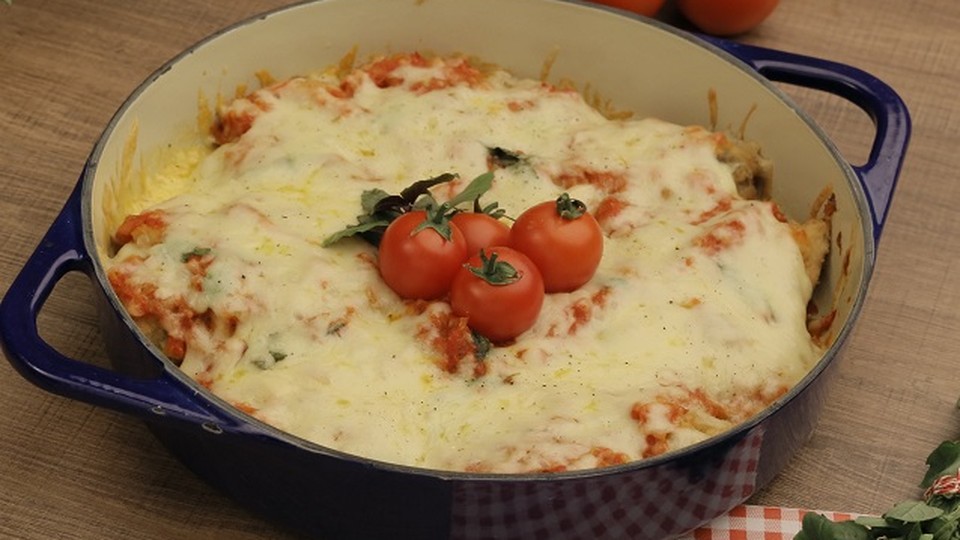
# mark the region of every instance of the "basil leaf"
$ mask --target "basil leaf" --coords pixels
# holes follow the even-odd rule
[[[483,361],[489,353],[492,348],[492,344],[489,339],[471,330],[471,334],[475,348],[475,356],[478,361]]]
[[[890,528],[894,526],[882,517],[874,516],[860,516],[853,519],[856,523],[871,529]]]
[[[960,523],[956,520],[949,520],[951,521],[937,522],[935,521],[933,526],[931,527],[932,533],[932,540],[955,540],[960,539]]]
[[[397,194],[391,194],[381,189],[365,190],[361,195],[361,207],[365,213],[357,217],[357,224],[345,228],[324,239],[321,246],[327,247],[347,237],[360,235],[372,245],[377,246],[387,226],[401,215],[414,209],[426,209],[438,206],[429,192],[430,187],[456,179],[458,175],[451,173],[445,173],[435,177],[415,182]]]
[[[893,508],[883,515],[883,518],[897,520],[906,523],[917,523],[932,520],[944,514],[944,509],[933,507],[921,501],[908,500],[899,503]]]
[[[946,475],[956,474],[960,468],[960,442],[954,441],[945,441],[938,446],[926,459],[928,470],[919,487],[928,488],[939,478]]]
[[[389,193],[381,189],[377,188],[378,189],[366,190],[361,193],[361,207],[365,213],[370,214],[374,212],[374,210],[381,200],[391,196]]]
[[[452,173],[444,173],[435,177],[415,182],[401,191],[399,195],[410,205],[414,204],[421,195],[429,194],[429,188],[439,184],[449,182],[459,177],[459,175]]]
[[[331,235],[324,239],[321,245],[324,247],[328,247],[342,239],[374,230],[381,227],[385,227],[389,225],[389,222],[385,220],[378,220],[347,227]]]
[[[520,152],[518,152],[507,150],[501,147],[488,147],[488,161],[494,166],[500,168],[505,168],[516,165],[524,160],[523,159]]]
[[[447,203],[451,208],[466,202],[471,202],[477,199],[491,188],[494,177],[493,172],[487,172],[478,176],[474,179],[458,194],[449,200]]]
[[[193,257],[202,257],[208,254],[212,251],[211,248],[205,248],[197,247],[192,250],[181,254],[181,262],[186,263]]]
[[[948,499],[943,497],[935,496],[928,501],[928,504],[936,506],[945,510],[943,515],[931,521],[927,526],[927,530],[933,532],[935,540],[960,540],[960,498],[956,497]]]
[[[924,534],[921,527],[919,523],[914,523],[909,525],[905,532],[903,536],[904,540],[920,540]]]
[[[797,540],[871,540],[872,536],[867,528],[852,521],[833,522],[821,514],[811,512],[804,515],[801,532],[793,538]]]

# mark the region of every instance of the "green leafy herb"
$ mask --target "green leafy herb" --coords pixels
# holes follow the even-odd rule
[[[488,164],[493,167],[498,168],[505,168],[520,164],[524,162],[521,153],[513,151],[507,150],[501,147],[488,148]]]
[[[348,323],[345,319],[337,319],[329,323],[325,334],[329,335],[340,336],[341,330],[346,327]]]
[[[186,263],[191,259],[196,257],[198,258],[207,255],[212,251],[211,248],[205,248],[197,247],[190,251],[186,252],[181,255],[181,262]]]
[[[324,247],[328,247],[345,238],[357,235],[363,235],[363,233],[377,233],[376,236],[382,236],[382,231],[389,225],[390,221],[384,220],[369,220],[371,221],[362,222],[352,226],[347,227],[326,238],[321,245]],[[378,244],[379,240],[375,243]]]
[[[268,350],[269,358],[265,357],[255,358],[251,363],[258,368],[262,370],[267,370],[274,366],[276,363],[281,361],[288,357],[288,354],[281,351],[273,350]]]
[[[380,189],[366,190],[361,195],[361,207],[364,213],[357,217],[357,223],[346,227],[326,238],[322,243],[323,247],[328,247],[345,238],[358,235],[373,245],[378,245],[383,233],[392,221],[401,215],[412,210],[436,205],[429,191],[430,187],[456,179],[457,175],[450,173],[445,173],[435,177],[415,182],[397,194],[390,194]]]
[[[391,222],[403,214],[415,210],[425,210],[431,213],[437,223],[442,222],[457,205],[475,201],[492,186],[493,173],[488,172],[478,176],[457,195],[445,203],[439,205],[428,190],[434,186],[454,180],[459,176],[452,173],[445,173],[435,177],[415,182],[397,194],[391,194],[379,189],[364,191],[361,195],[361,206],[364,213],[357,217],[357,223],[346,227],[324,239],[322,246],[328,247],[347,237],[358,235],[374,246],[378,245],[384,232]],[[434,227],[433,223],[425,226]]]
[[[960,467],[960,444],[956,441],[945,441],[938,446],[928,457],[926,461],[928,468],[927,472],[922,481],[920,487],[924,488],[928,488],[939,478],[948,474],[955,473]]]
[[[834,522],[822,515],[811,512],[805,515],[802,522],[802,530],[795,536],[793,540],[812,540],[821,539],[844,540],[868,540],[872,538],[867,529],[851,521]]]
[[[795,536],[793,540],[960,540],[960,493],[940,493],[928,490],[924,500],[906,500],[899,503],[880,517],[863,516],[853,520],[834,522],[820,514],[808,513],[804,517],[801,531]],[[919,487],[929,488],[942,479],[955,479],[960,471],[960,441],[946,441],[937,447],[927,458],[928,469]]]
[[[483,361],[493,347],[492,342],[487,338],[471,330],[471,333],[475,349],[475,358],[479,361]]]
[[[449,200],[447,204],[452,208],[464,203],[476,201],[491,188],[494,177],[493,172],[488,172],[480,175],[475,178],[458,194]]]
[[[922,501],[908,500],[899,503],[892,509],[883,515],[884,519],[900,521],[906,523],[918,523],[931,520],[940,516],[944,513],[943,509],[930,506]]]

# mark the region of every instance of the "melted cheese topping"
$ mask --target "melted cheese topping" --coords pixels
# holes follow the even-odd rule
[[[588,105],[578,93],[515,78],[501,71],[477,71],[460,58],[427,60],[416,55],[383,58],[340,79],[329,73],[282,82],[235,101],[220,113],[219,145],[201,160],[191,158],[189,167],[169,168],[152,200],[138,201],[145,211],[129,217],[113,237],[123,246],[106,264],[112,284],[132,315],[183,369],[213,392],[270,424],[326,447],[393,463],[449,470],[512,472],[573,470],[636,460],[676,449],[714,435],[755,414],[797,382],[821,355],[806,328],[806,305],[813,287],[790,227],[771,202],[743,199],[738,195],[730,164],[717,159],[721,135],[656,119],[609,120]],[[467,180],[490,169],[489,148],[506,148],[522,157],[518,164],[496,169],[493,189],[483,199],[497,202],[512,215],[566,191],[596,212],[605,233],[605,253],[597,274],[582,288],[569,294],[548,294],[537,324],[511,344],[494,347],[483,360],[448,345],[472,341],[445,302],[404,302],[382,283],[376,267],[376,249],[356,237],[321,248],[324,238],[357,220],[362,193],[374,187],[394,194],[414,181],[444,173],[459,173],[461,180],[433,189],[440,201],[457,192]],[[179,183],[169,179],[169,170],[184,170]]]

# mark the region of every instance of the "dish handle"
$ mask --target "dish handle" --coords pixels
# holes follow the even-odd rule
[[[84,247],[81,211],[81,186],[79,182],[65,205],[0,302],[0,344],[8,361],[28,381],[50,392],[81,401],[135,415],[185,421],[196,424],[213,433],[218,433],[230,428],[241,429],[243,424],[212,411],[210,406],[193,397],[197,394],[164,369],[156,378],[137,378],[67,357],[45,342],[38,332],[37,317],[49,295],[60,280],[68,273],[78,271],[93,279],[95,270],[89,254]]]
[[[850,164],[865,191],[872,218],[874,241],[879,240],[907,149],[911,131],[911,119],[905,103],[890,86],[865,71],[837,62],[704,36],[707,41],[730,53],[770,80],[828,92],[848,100],[862,109],[873,121],[876,132],[866,163],[859,165]]]

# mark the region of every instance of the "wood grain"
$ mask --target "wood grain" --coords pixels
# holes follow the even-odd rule
[[[898,500],[916,495],[927,453],[942,440],[960,435],[958,359],[960,314],[960,178],[960,107],[955,93],[960,84],[960,3],[948,0],[785,0],[767,22],[739,40],[855,65],[886,81],[900,93],[912,111],[915,133],[880,244],[880,254],[868,302],[848,347],[815,435],[771,486],[753,498],[753,503],[870,513],[881,512]],[[186,47],[221,27],[281,5],[277,0],[127,2],[123,0],[16,0],[9,6],[0,2],[0,291],[5,291],[67,198],[97,137],[123,99],[159,65]],[[47,394],[29,384],[6,363],[0,363],[0,515],[0,538],[91,538],[289,538],[288,534],[248,513],[182,468],[134,418]],[[67,355],[94,363],[105,362],[89,283],[81,276],[68,276],[54,291],[39,320],[44,338]],[[797,88],[784,88],[823,127],[851,163],[863,162],[873,137],[873,124],[858,108],[834,96]]]

